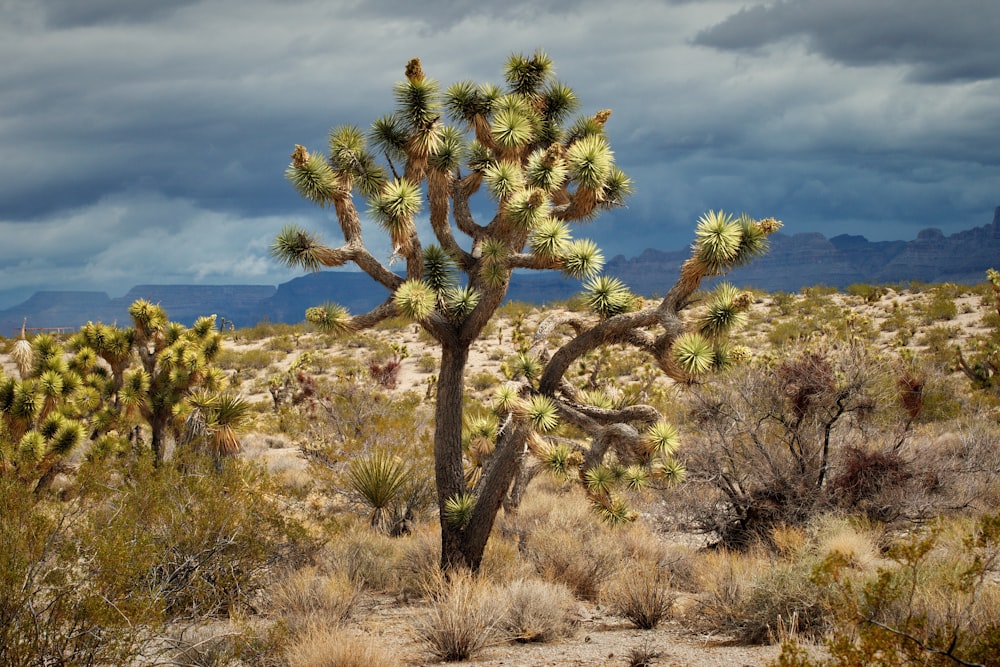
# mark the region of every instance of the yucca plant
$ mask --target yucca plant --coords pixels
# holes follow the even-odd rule
[[[434,446],[443,567],[479,567],[495,518],[509,489],[524,487],[526,450],[543,451],[537,437],[564,427],[591,439],[572,448],[593,467],[612,451],[626,466],[651,463],[645,427],[660,420],[654,407],[623,404],[594,406],[579,402],[584,396],[565,379],[567,369],[590,352],[611,344],[629,344],[648,354],[666,374],[685,382],[718,366],[718,338],[741,322],[731,311],[743,304],[721,304],[701,343],[691,339],[681,354],[673,351],[681,335],[694,334],[695,325],[681,318],[704,277],[720,274],[759,255],[779,222],[710,212],[697,223],[695,247],[674,288],[664,285],[665,299],[645,307],[617,278],[599,275],[605,260],[598,246],[588,239],[574,239],[572,233],[604,211],[621,206],[631,191],[631,180],[617,164],[605,129],[611,111],[573,118],[580,103],[571,89],[557,80],[551,58],[540,50],[530,55],[516,54],[507,60],[501,85],[462,81],[443,88],[426,76],[418,58],[410,61],[392,92],[395,108],[375,121],[367,135],[354,128],[335,127],[325,159],[295,145],[286,176],[304,198],[334,209],[344,244],[326,248],[315,235],[293,227],[282,229],[272,248],[278,261],[310,271],[353,263],[392,295],[371,312],[350,316],[345,310],[311,310],[310,321],[331,332],[363,329],[399,315],[420,325],[442,348],[436,390]],[[463,448],[463,395],[469,351],[503,301],[516,270],[554,270],[587,283],[584,298],[597,318],[561,317],[541,328],[534,344],[544,348],[547,333],[564,324],[572,329],[570,342],[553,351],[517,349],[525,354],[507,367],[506,376],[519,385],[494,404],[500,425],[486,466],[472,460],[487,450]],[[369,214],[382,228],[404,270],[394,270],[370,252],[353,196],[368,200]],[[489,196],[493,210],[478,220],[483,193]],[[430,231],[421,238],[415,220],[426,214]],[[610,517],[629,518],[631,512],[612,503]],[[553,453],[553,464],[566,468],[571,457]]]
[[[388,534],[392,528],[393,504],[398,498],[409,477],[408,467],[399,459],[385,452],[380,451],[353,460],[348,470],[348,479],[351,487],[372,509],[368,522],[377,531]]]

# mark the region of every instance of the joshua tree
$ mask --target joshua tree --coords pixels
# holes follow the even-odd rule
[[[442,529],[442,566],[478,567],[495,518],[529,451],[547,459],[582,465],[581,479],[594,475],[612,451],[622,463],[653,464],[656,453],[674,447],[673,434],[653,407],[641,405],[592,406],[565,381],[566,370],[588,352],[618,342],[646,351],[667,374],[682,381],[729,362],[735,351],[722,343],[727,329],[741,321],[751,299],[729,288],[719,292],[702,321],[684,322],[679,313],[691,304],[703,278],[722,273],[765,251],[767,237],[780,223],[712,212],[700,220],[692,253],[675,285],[659,303],[643,307],[619,280],[599,275],[604,259],[593,241],[572,239],[572,224],[591,221],[603,210],[622,205],[632,181],[616,165],[604,129],[610,110],[569,121],[579,104],[572,90],[554,79],[552,63],[544,53],[513,56],[505,64],[505,86],[459,82],[441,92],[437,83],[424,75],[419,59],[411,60],[395,90],[397,110],[375,121],[367,133],[354,126],[340,126],[330,132],[328,156],[296,146],[286,175],[303,197],[321,206],[333,206],[344,239],[340,247],[327,247],[318,237],[299,228],[285,227],[274,242],[274,255],[287,264],[311,270],[354,263],[389,292],[385,301],[370,312],[353,316],[333,303],[308,309],[306,319],[331,332],[365,329],[388,317],[402,315],[419,323],[442,347],[435,411],[435,472]],[[535,359],[537,374],[518,385],[505,385],[497,399],[498,418],[479,472],[467,478],[463,450],[463,389],[468,351],[505,297],[512,272],[517,269],[556,270],[585,282],[591,316],[551,320],[543,330],[565,324],[574,330],[571,340],[553,353]],[[374,256],[365,243],[354,193],[368,199],[369,214],[390,237],[394,257],[404,263],[402,276]],[[561,419],[591,438],[591,445],[578,444],[562,455],[537,435],[557,426]],[[592,496],[614,513],[615,501],[600,480],[590,485]],[[418,218],[426,198],[432,244],[418,234]],[[484,205],[483,189],[492,201],[487,220],[473,215]]]
[[[978,349],[967,358],[963,353],[960,347],[956,346],[956,352],[959,368],[970,380],[977,389],[997,389],[1000,385],[997,380],[1000,376],[1000,273],[994,269],[989,269],[986,274],[992,293],[992,305],[998,315],[991,332],[978,340]]]
[[[34,484],[36,494],[47,488],[59,471],[63,469],[62,460],[84,440],[83,406],[68,403],[66,399],[77,394],[82,384],[81,377],[66,362],[62,345],[50,334],[40,334],[31,341],[29,349],[25,350],[19,368],[20,380],[4,377],[0,372],[0,473],[12,471],[22,480]]]
[[[145,300],[137,300],[128,308],[134,326],[125,328],[99,323],[87,323],[69,342],[76,353],[72,363],[82,371],[90,373],[91,381],[102,397],[103,404],[92,420],[95,434],[111,431],[125,433],[142,424],[148,425],[152,450],[157,464],[164,459],[167,430],[175,424],[177,408],[186,405],[202,411],[210,432],[209,450],[223,455],[239,445],[231,426],[239,424],[246,412],[245,405],[236,397],[218,394],[226,387],[227,380],[222,370],[211,364],[221,349],[221,336],[215,326],[215,316],[200,317],[191,328],[169,321],[163,307]]]

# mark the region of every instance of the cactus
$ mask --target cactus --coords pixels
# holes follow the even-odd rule
[[[630,178],[617,166],[605,130],[610,110],[572,119],[579,103],[572,90],[555,79],[553,62],[540,50],[529,56],[513,54],[505,64],[505,86],[459,82],[444,89],[425,75],[419,59],[408,62],[404,80],[395,85],[396,110],[373,123],[367,134],[355,126],[338,126],[330,132],[329,153],[323,156],[296,144],[285,176],[303,197],[317,205],[333,207],[344,240],[339,247],[326,246],[316,235],[294,226],[282,229],[271,248],[278,261],[311,271],[353,263],[391,293],[386,301],[368,313],[352,315],[338,305],[309,308],[306,318],[330,332],[356,331],[401,314],[423,327],[443,347],[436,394],[434,446],[438,502],[442,520],[442,565],[478,568],[495,516],[524,465],[526,448],[539,457],[547,446],[543,435],[563,422],[579,427],[592,438],[579,457],[592,469],[611,452],[641,455],[646,427],[661,420],[649,405],[599,409],[578,405],[563,381],[567,368],[584,355],[611,343],[631,344],[649,354],[664,372],[684,382],[732,362],[738,356],[723,344],[728,331],[739,324],[748,299],[731,289],[713,296],[714,311],[699,326],[680,317],[703,280],[749,261],[766,250],[766,239],[781,223],[712,211],[697,222],[695,244],[676,284],[658,304],[645,306],[620,281],[600,274],[605,258],[594,242],[573,237],[576,230],[606,210],[621,206],[633,187]],[[575,337],[548,358],[521,381],[501,418],[492,453],[467,461],[463,443],[462,393],[469,350],[505,297],[513,270],[554,270],[582,281],[593,316],[549,324],[574,326]],[[354,194],[368,200],[368,213],[390,240],[394,259],[405,263],[405,275],[395,273],[366,247]],[[488,221],[478,221],[472,211],[473,196],[483,191],[496,206]],[[630,512],[609,496],[597,493],[594,500],[616,517],[627,518]],[[416,219],[426,205],[433,239],[420,239]],[[676,470],[672,461],[663,460],[657,470]],[[467,478],[467,462],[482,469]]]

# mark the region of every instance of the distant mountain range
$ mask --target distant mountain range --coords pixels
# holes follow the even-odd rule
[[[796,291],[805,286],[826,285],[841,288],[853,283],[888,284],[915,281],[975,284],[983,281],[986,269],[1000,266],[1000,207],[996,208],[991,224],[947,236],[937,229],[924,229],[914,241],[869,242],[864,236],[841,235],[828,239],[818,233],[774,234],[769,254],[723,278],[738,285],[770,291]],[[170,319],[190,325],[199,315],[216,314],[239,327],[264,321],[296,323],[303,320],[305,308],[333,300],[355,313],[365,312],[387,298],[387,291],[360,272],[328,271],[303,276],[279,285],[143,285],[133,287],[125,296],[112,299],[105,292],[41,291],[19,305],[0,311],[0,335],[13,336],[27,317],[28,328],[76,328],[90,321],[129,323],[127,307],[139,297],[162,304]],[[666,251],[648,249],[635,258],[615,257],[606,264],[605,273],[621,279],[640,295],[662,294],[672,285],[690,250]],[[541,303],[566,299],[581,290],[579,283],[554,272],[527,272],[514,275],[507,299]]]

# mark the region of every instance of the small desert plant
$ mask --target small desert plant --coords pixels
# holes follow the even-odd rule
[[[669,573],[657,563],[637,561],[630,561],[625,564],[618,574],[609,581],[603,596],[614,613],[625,618],[641,629],[654,629],[668,615],[676,597],[671,589]]]
[[[505,599],[498,592],[496,585],[489,581],[462,570],[451,570],[447,579],[441,574],[439,594],[424,614],[416,620],[414,630],[417,637],[432,655],[439,659],[447,661],[467,660],[487,647],[504,641],[508,638],[502,627],[507,614]]]
[[[564,585],[533,579],[519,579],[506,584],[500,593],[506,600],[508,611],[504,621],[504,629],[510,637],[519,642],[546,642],[571,636],[577,622],[577,603],[569,589]]]
[[[648,638],[640,644],[629,649],[626,655],[626,663],[627,667],[652,667],[654,661],[663,654],[659,651],[654,649]]]
[[[285,658],[289,667],[370,667],[375,664],[381,667],[396,667],[402,665],[397,653],[388,648],[381,646],[376,636],[357,635],[345,629],[334,626],[316,624],[294,639],[294,644],[286,652]]]

